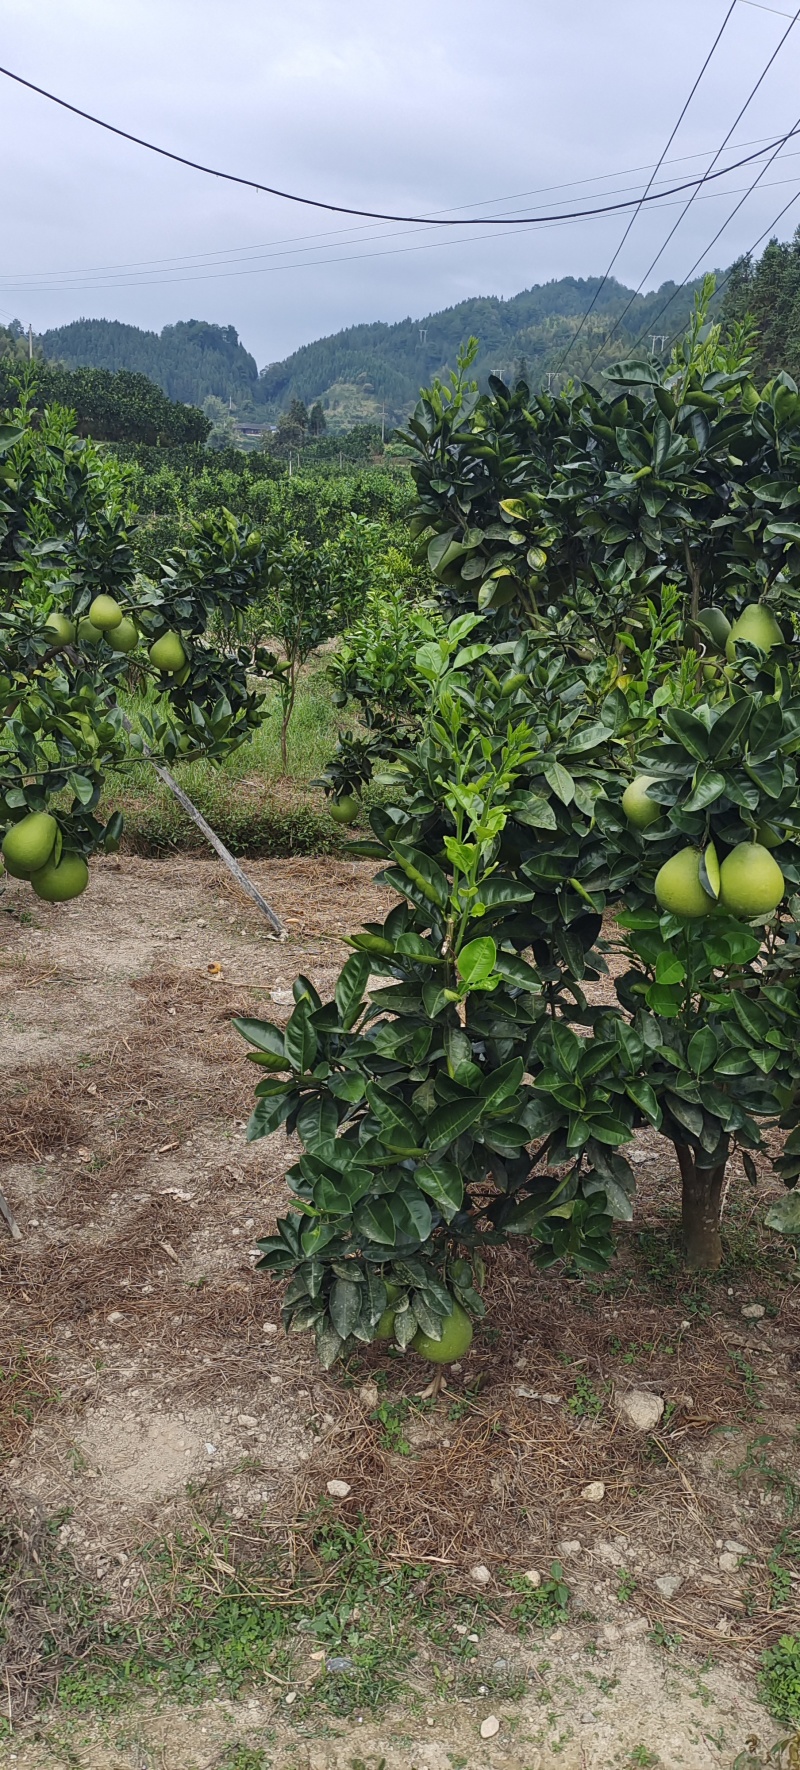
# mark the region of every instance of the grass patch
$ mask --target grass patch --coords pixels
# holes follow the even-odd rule
[[[348,834],[330,821],[322,793],[311,789],[310,782],[320,774],[335,747],[341,717],[332,704],[324,667],[320,665],[302,677],[289,738],[290,777],[282,777],[277,696],[270,695],[271,713],[246,744],[216,765],[204,760],[173,764],[172,772],[212,827],[234,854],[277,858],[340,852]],[[136,761],[108,775],[99,812],[104,818],[119,809],[125,817],[124,849],[134,853],[205,852],[203,837],[146,761]],[[135,727],[142,702],[120,695],[120,701]]]
[[[318,1707],[340,1718],[377,1710],[399,1695],[424,1643],[437,1688],[457,1688],[475,1661],[486,1598],[449,1593],[442,1572],[392,1559],[361,1518],[347,1524],[325,1504],[295,1527],[291,1558],[285,1536],[257,1523],[237,1524],[221,1515],[209,1521],[197,1516],[185,1532],[151,1542],[135,1556],[142,1573],[121,1604],[77,1572],[61,1533],[64,1515],[51,1519],[34,1542],[13,1519],[3,1527],[0,1558],[4,1571],[0,1600],[0,1678],[7,1687],[14,1723],[42,1712],[55,1701],[77,1714],[114,1715],[130,1698],[146,1691],[191,1703],[214,1696],[237,1697],[246,1687],[266,1683],[279,1700],[294,1692],[292,1715],[298,1719]],[[510,1629],[549,1627],[565,1620],[570,1595],[556,1564],[539,1591],[510,1574],[505,1595],[493,1594],[492,1616],[501,1608]]]
[[[774,1648],[767,1651],[762,1658],[759,1685],[762,1697],[769,1710],[779,1720],[800,1727],[800,1639],[791,1635],[783,1635]]]

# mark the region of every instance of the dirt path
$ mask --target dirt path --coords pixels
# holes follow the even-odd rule
[[[498,1255],[490,1268],[487,1324],[435,1412],[417,1407],[415,1362],[375,1353],[323,1379],[304,1336],[283,1340],[277,1293],[253,1273],[255,1235],[270,1231],[283,1200],[288,1144],[282,1134],[248,1148],[243,1133],[255,1078],[229,1020],[236,1011],[286,1019],[298,971],[329,992],[344,954],[340,936],[386,906],[368,867],[336,860],[253,863],[252,874],[293,931],[286,947],[267,938],[261,919],[213,862],[124,859],[95,866],[90,891],[73,906],[35,907],[27,887],[11,884],[0,903],[0,1182],[24,1230],[21,1245],[0,1234],[0,1447],[9,1513],[32,1550],[43,1531],[76,1580],[103,1592],[118,1619],[139,1626],[148,1541],[175,1542],[203,1521],[205,1552],[225,1569],[254,1523],[299,1555],[293,1530],[340,1479],[351,1491],[331,1507],[342,1529],[364,1520],[400,1565],[405,1558],[442,1581],[440,1626],[429,1619],[402,1677],[406,1695],[374,1717],[325,1703],[330,1661],[296,1639],[279,1670],[236,1698],[56,1710],[34,1722],[35,1698],[53,1692],[53,1669],[23,1609],[0,1681],[16,1724],[0,1760],[31,1770],[63,1764],[82,1770],[259,1770],[286,1764],[301,1770],[464,1770],[605,1770],[611,1765],[730,1766],[751,1734],[770,1744],[779,1735],[756,1700],[755,1671],[763,1645],[798,1628],[797,1447],[798,1289],[786,1280],[787,1251],[757,1230],[761,1202],[735,1188],[729,1226],[730,1260],[719,1282],[687,1286],[672,1254],[674,1179],[655,1138],[636,1146],[642,1198],[636,1233],[622,1231],[617,1264],[599,1280],[535,1274],[523,1251]],[[570,1611],[549,1631],[518,1628],[509,1607],[527,1569],[547,1577],[552,1560],[564,1565]],[[620,1420],[614,1396],[636,1386],[660,1396],[666,1409],[656,1433],[637,1433]],[[501,1725],[484,1741],[479,1726],[492,1714]]]

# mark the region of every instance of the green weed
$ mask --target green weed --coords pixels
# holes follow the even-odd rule
[[[567,1402],[567,1410],[576,1418],[584,1418],[597,1419],[603,1412],[605,1397],[604,1393],[595,1388],[590,1378],[581,1375],[576,1378],[572,1395]]]
[[[763,1654],[759,1678],[759,1686],[764,1702],[776,1719],[800,1726],[800,1638],[790,1635],[783,1635],[775,1647]]]
[[[533,1587],[524,1575],[515,1574],[511,1576],[510,1583],[513,1591],[519,1595],[512,1605],[511,1616],[523,1628],[534,1626],[542,1628],[554,1627],[564,1623],[568,1615],[571,1593],[564,1579],[563,1566],[556,1560],[551,1566],[549,1578],[543,1580],[538,1587]]]
[[[619,1570],[616,1596],[619,1603],[623,1604],[629,1602],[636,1592],[638,1583],[634,1575],[624,1568]]]

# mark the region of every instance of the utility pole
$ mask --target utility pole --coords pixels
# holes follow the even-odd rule
[[[28,333],[28,354],[29,360],[33,360],[33,341],[32,324],[29,322]]]
[[[659,335],[652,335],[651,339],[652,353],[655,354],[657,347],[659,351],[663,350],[666,340],[666,335],[663,334]]]
[[[382,447],[385,445],[385,398],[382,405],[381,436]]]

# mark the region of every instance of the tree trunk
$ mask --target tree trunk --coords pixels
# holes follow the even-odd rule
[[[296,696],[296,675],[294,666],[292,666],[289,679],[288,693],[286,697],[282,699],[282,715],[280,739],[283,777],[288,777],[288,733]]]
[[[714,1271],[720,1266],[723,1255],[720,1227],[720,1207],[727,1156],[714,1167],[698,1167],[695,1154],[689,1145],[675,1144],[682,1182],[682,1233],[687,1266],[693,1271]]]
[[[688,537],[684,534],[684,543],[687,571],[691,586],[691,595],[690,612],[692,621],[696,621],[699,613],[701,589],[700,575],[699,570],[693,558],[689,544]]]

